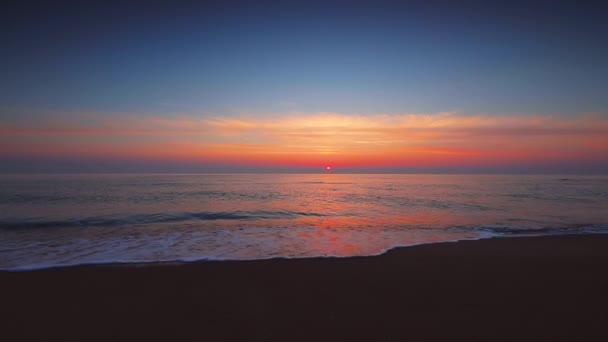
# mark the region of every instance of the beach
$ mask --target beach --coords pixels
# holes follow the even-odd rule
[[[608,334],[608,235],[565,235],[555,236],[503,238],[423,245],[396,249],[377,257],[281,259],[250,261],[216,261],[179,264],[80,266],[24,272],[0,272],[2,341],[97,341],[120,340],[162,341],[173,340],[221,341],[572,341],[607,341]]]

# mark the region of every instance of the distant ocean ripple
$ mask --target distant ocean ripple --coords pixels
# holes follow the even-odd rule
[[[249,259],[376,255],[394,247],[500,236],[534,235],[608,232],[608,176],[504,175],[442,175],[237,174],[233,175],[56,175],[0,176],[0,270],[18,270],[89,264],[159,262],[210,260],[244,260]]]

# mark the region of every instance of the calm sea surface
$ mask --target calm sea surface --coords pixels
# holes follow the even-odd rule
[[[300,257],[374,255],[395,247],[437,242],[501,236],[608,232],[608,176],[455,175],[237,174],[224,175],[56,175],[0,176],[0,269],[13,270],[95,263],[190,261],[206,259],[258,259],[279,257],[296,258]]]

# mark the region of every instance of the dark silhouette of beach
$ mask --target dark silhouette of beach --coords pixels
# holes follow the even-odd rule
[[[381,256],[371,257],[220,262],[204,262],[176,265],[116,266],[84,266],[26,272],[0,272],[2,341],[302,341],[608,341],[608,235],[556,236],[507,238],[437,244],[397,249]]]

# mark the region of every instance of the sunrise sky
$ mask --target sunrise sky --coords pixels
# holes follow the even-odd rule
[[[138,2],[57,2],[3,4],[0,13],[0,72],[0,172],[324,172],[327,165],[340,172],[608,172],[608,27],[605,8],[572,2],[446,2],[313,2]]]

